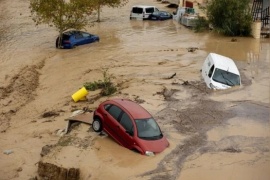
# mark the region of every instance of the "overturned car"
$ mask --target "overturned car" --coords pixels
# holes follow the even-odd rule
[[[241,81],[240,74],[237,67],[232,59],[229,58],[218,54],[213,53],[209,53],[205,60],[201,70],[202,76],[207,86],[208,87],[212,89],[225,89],[229,88],[233,86],[239,86],[241,85]]]

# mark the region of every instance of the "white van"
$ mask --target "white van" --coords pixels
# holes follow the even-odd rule
[[[189,27],[194,27],[196,24],[196,20],[198,19],[198,15],[195,13],[195,9],[194,8],[186,7],[178,7],[176,14],[173,18],[174,19],[181,24],[182,24]]]
[[[214,89],[225,89],[229,88],[233,86],[237,86],[241,85],[241,81],[240,74],[237,67],[232,59],[229,58],[218,54],[212,53],[210,53],[206,58],[202,67],[202,76],[207,86],[208,87]]]
[[[130,14],[130,19],[136,19],[143,20],[148,19],[149,15],[153,13],[155,11],[159,11],[155,6],[139,5],[135,5],[137,6],[133,6]]]

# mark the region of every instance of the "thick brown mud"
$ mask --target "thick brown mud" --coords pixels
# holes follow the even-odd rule
[[[212,32],[196,33],[172,20],[157,22],[128,20],[131,6],[137,4],[150,4],[171,12],[175,10],[157,1],[132,0],[124,7],[117,9],[104,8],[102,12],[102,22],[85,30],[101,37],[100,42],[78,47],[70,50],[60,50],[54,48],[57,31],[45,25],[36,27],[29,16],[28,2],[21,0],[0,0],[0,31],[3,35],[0,39],[0,126],[1,134],[0,138],[1,152],[12,150],[11,154],[0,153],[0,173],[2,179],[29,179],[37,176],[38,163],[40,160],[66,168],[79,168],[81,179],[201,179],[269,179],[270,156],[269,85],[270,39],[256,40],[250,37],[236,37],[237,41],[232,42],[230,37],[223,37]],[[74,127],[69,134],[60,137],[58,132],[66,127],[66,119],[76,110],[86,107],[91,110],[95,109],[100,102],[113,97],[129,98],[139,103],[153,114],[170,143],[170,147],[153,157],[146,157],[121,147],[112,138],[95,134],[88,125],[82,124]],[[200,69],[205,58],[210,51],[233,58],[241,73],[242,83],[241,87],[233,88],[223,91],[213,91],[207,88],[201,78]],[[84,83],[102,79],[103,69],[108,69],[118,90],[113,96],[97,98],[98,92],[90,92],[86,101],[73,102],[71,97]],[[50,150],[41,158],[40,153],[44,145],[50,145]],[[195,48],[195,52],[189,52],[189,48]],[[172,79],[168,77],[175,73]]]

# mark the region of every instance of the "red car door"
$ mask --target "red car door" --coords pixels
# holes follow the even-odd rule
[[[134,126],[133,122],[127,113],[124,112],[120,115],[119,120],[120,125],[119,130],[119,134],[122,138],[123,143],[126,148],[131,149],[133,148],[135,144],[134,143]]]
[[[123,129],[118,121],[119,118],[123,111],[117,106],[113,105],[108,109],[108,115],[107,113],[104,127],[105,126],[108,133],[113,139],[123,146],[126,147],[125,139],[126,138],[122,137],[124,129],[123,131]]]

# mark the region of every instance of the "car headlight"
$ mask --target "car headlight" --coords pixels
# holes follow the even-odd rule
[[[150,156],[154,156],[155,154],[154,153],[150,151],[146,151],[145,154],[145,155]]]

